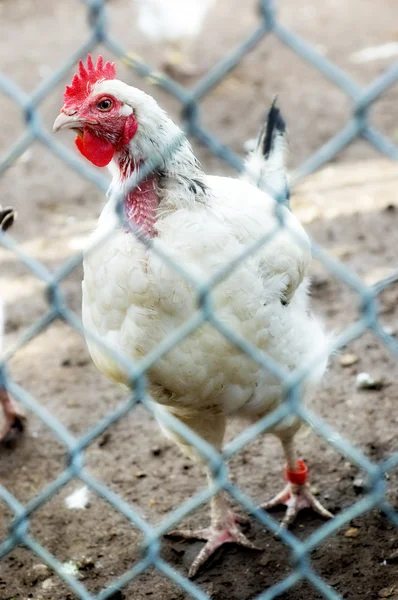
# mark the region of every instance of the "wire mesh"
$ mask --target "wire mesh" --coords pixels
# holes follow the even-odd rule
[[[200,600],[210,598],[199,587],[160,558],[160,537],[220,489],[224,490],[271,532],[278,533],[281,539],[291,550],[292,568],[290,575],[258,596],[256,600],[272,600],[302,580],[308,580],[326,599],[342,599],[311,567],[310,554],[316,547],[350,521],[377,506],[398,527],[398,514],[387,501],[385,475],[398,466],[398,452],[378,464],[369,459],[301,403],[300,385],[317,361],[294,373],[288,372],[223,324],[212,308],[211,293],[214,287],[247,256],[272,239],[272,234],[265,236],[208,281],[199,283],[165,252],[157,250],[162,259],[193,285],[197,293],[199,311],[138,364],[133,364],[124,357],[106,349],[127,372],[132,393],[124,404],[93,427],[83,437],[77,438],[56,418],[25,390],[12,381],[6,370],[6,362],[26,344],[57,319],[62,319],[83,335],[92,336],[91,332],[85,332],[79,319],[68,309],[59,285],[83,260],[79,253],[53,272],[21,250],[10,235],[0,232],[0,243],[28,267],[32,274],[47,285],[48,311],[25,332],[0,362],[0,384],[27,408],[38,416],[66,448],[67,466],[57,478],[25,506],[1,485],[0,497],[13,513],[8,537],[0,543],[0,560],[21,544],[49,566],[81,600],[105,600],[148,568],[153,567],[175,583],[191,597]],[[262,367],[269,370],[284,383],[285,397],[280,407],[248,428],[225,447],[222,455],[172,415],[164,414],[164,424],[194,446],[210,466],[214,477],[214,484],[178,507],[157,526],[152,525],[131,506],[84,469],[84,452],[92,442],[140,402],[152,414],[154,409],[146,389],[146,375],[151,365],[204,322],[209,323]],[[142,77],[149,77],[179,101],[186,131],[238,171],[242,171],[242,160],[202,125],[199,102],[267,35],[273,35],[347,95],[352,101],[351,113],[344,128],[301,164],[293,175],[293,183],[319,168],[360,135],[383,154],[398,160],[398,148],[369,123],[369,112],[374,102],[398,80],[398,63],[392,66],[366,88],[361,88],[343,71],[280,22],[273,0],[259,0],[259,25],[243,42],[210,70],[191,91],[139,60],[129,56],[110,31],[105,0],[84,0],[91,31],[89,39],[31,94],[26,94],[16,83],[0,73],[0,88],[23,112],[27,130],[7,151],[0,163],[0,174],[9,168],[34,141],[39,141],[78,173],[106,192],[108,181],[56,141],[42,124],[38,109],[41,103],[78,61],[101,44]],[[283,418],[294,413],[351,461],[366,472],[368,480],[367,494],[319,528],[303,542],[284,529],[267,513],[259,509],[247,495],[229,480],[226,461],[261,433],[269,429]],[[79,479],[129,520],[143,535],[141,560],[94,596],[77,578],[65,571],[62,564],[30,534],[30,517],[72,479]],[[370,329],[394,355],[398,356],[398,342],[382,328],[378,318],[377,297],[384,289],[396,281],[398,276],[391,277],[370,289],[353,273],[314,244],[312,253],[335,276],[356,291],[361,301],[361,317],[337,337],[329,351],[340,348]],[[173,153],[181,140],[173,140],[168,151]]]

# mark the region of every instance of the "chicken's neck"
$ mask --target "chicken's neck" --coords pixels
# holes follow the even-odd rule
[[[138,163],[127,153],[119,155],[118,160],[119,175],[118,179],[124,198],[123,204],[125,216],[128,222],[141,230],[150,237],[154,237],[156,233],[154,227],[157,216],[157,210],[159,203],[158,192],[158,177],[156,173],[152,173],[147,177],[142,179],[137,186],[131,188],[131,179],[142,166],[142,162]]]
[[[144,167],[145,161],[138,161],[128,152],[119,154],[117,161],[117,170],[116,185],[124,195],[124,209],[127,220],[142,230],[152,238],[157,234],[155,225],[158,217],[158,206],[162,202],[162,215],[180,208],[192,207],[195,201],[205,201],[208,190],[203,180],[204,176],[193,154],[187,139],[171,158],[164,162],[161,169],[154,172],[140,181],[139,185],[131,189],[132,178]]]
[[[156,176],[152,175],[145,179],[133,190],[126,195],[124,202],[124,208],[126,217],[129,222],[135,225],[145,232],[150,237],[154,237],[155,233],[154,227],[157,216],[157,210],[159,202],[156,190]]]

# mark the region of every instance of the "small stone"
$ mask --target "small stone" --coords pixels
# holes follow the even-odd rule
[[[351,366],[357,363],[359,359],[358,358],[355,354],[351,353],[347,353],[340,356],[340,362],[341,366],[346,367]]]
[[[356,493],[360,493],[366,490],[366,481],[365,479],[361,477],[358,477],[354,479],[353,484],[354,490]]]
[[[396,590],[396,586],[394,584],[393,586],[387,587],[382,589],[378,591],[378,597],[383,598],[389,598],[393,596]]]
[[[43,580],[48,578],[51,574],[51,570],[50,569],[47,565],[42,563],[38,563],[38,564],[33,565],[32,570],[39,580]]]
[[[263,566],[267,566],[270,562],[270,560],[269,555],[268,555],[265,553],[264,552],[258,562],[259,564]]]
[[[157,446],[151,449],[152,456],[160,456],[162,453],[162,448],[158,446]]]
[[[381,379],[374,378],[370,374],[365,372],[362,372],[357,375],[356,380],[356,386],[358,390],[378,390],[382,389],[385,385]]]
[[[349,530],[348,528],[344,534],[345,537],[350,538],[354,538],[358,537],[360,533],[360,529],[355,527],[350,527]]]
[[[46,578],[42,583],[42,589],[45,590],[49,590],[54,586],[54,582],[52,578]]]
[[[90,492],[88,487],[84,485],[76,490],[72,493],[65,499],[65,503],[68,509],[85,510],[89,505],[89,500]]]
[[[29,570],[24,577],[24,583],[30,586],[34,586],[50,577],[51,577],[52,573],[50,569],[44,564],[39,563],[34,565]]]
[[[319,488],[315,486],[311,486],[310,490],[313,495],[316,496],[320,494],[320,490]]]
[[[139,471],[135,473],[135,477],[139,479],[145,478],[147,475],[146,473],[142,471]]]

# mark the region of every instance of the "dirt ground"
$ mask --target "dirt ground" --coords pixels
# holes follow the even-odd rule
[[[203,123],[240,154],[245,140],[255,134],[262,116],[273,95],[277,92],[290,129],[290,166],[296,166],[344,125],[349,104],[344,95],[272,38],[265,39],[202,103]],[[315,241],[370,284],[396,267],[396,251],[398,168],[385,162],[373,162],[377,152],[360,140],[339,156],[337,163],[305,185],[294,205]],[[0,178],[0,202],[16,206],[20,214],[13,233],[23,249],[53,270],[81,247],[81,240],[93,228],[103,203],[103,195],[36,143]],[[154,524],[206,484],[200,468],[192,464],[161,435],[154,420],[139,406],[93,443],[86,453],[86,468]],[[397,449],[398,403],[397,362],[371,333],[366,333],[342,352],[356,354],[357,363],[343,368],[340,355],[333,356],[323,386],[310,407],[373,461],[381,461]],[[94,369],[81,336],[65,324],[58,321],[15,354],[9,365],[11,377],[79,437],[118,405],[125,396]],[[79,568],[79,577],[90,592],[96,593],[140,559],[140,534],[111,507],[91,493],[86,510],[69,510],[64,499],[82,485],[75,480],[32,515],[31,534],[63,563],[71,561]],[[81,2],[55,3],[45,0],[0,0],[0,44],[1,70],[29,93],[81,44],[88,34]],[[398,6],[395,0],[360,0],[284,1],[280,11],[282,22],[299,33],[365,85],[383,72],[393,59],[356,64],[350,60],[354,51],[398,39]],[[312,554],[312,566],[342,597],[352,600],[398,598],[398,535],[384,514],[376,508],[326,540]],[[259,554],[233,546],[218,557],[195,581],[213,600],[250,600],[288,575],[291,569],[289,551],[253,520],[247,536],[264,549]],[[65,464],[65,449],[38,418],[29,413],[27,434],[14,446],[0,450],[0,482],[23,503],[31,500],[61,472]],[[311,466],[314,485],[328,508],[336,514],[363,496],[363,473],[316,434],[306,431],[300,438],[300,450]],[[16,342],[29,325],[46,313],[44,286],[9,252],[0,250],[0,289],[7,306],[6,347]],[[21,547],[0,561],[0,599],[66,600],[74,598],[61,581],[40,565],[42,561]],[[257,502],[264,501],[281,488],[282,454],[277,440],[267,437],[254,441],[231,460],[231,477]],[[194,51],[205,69],[241,40],[256,22],[255,1],[219,0]],[[317,262],[313,271],[313,304],[331,329],[339,333],[358,316],[358,296]],[[134,5],[126,0],[110,1],[112,31],[124,45],[157,67],[161,50],[150,46],[136,30]],[[189,597],[163,576],[150,569],[113,597],[129,600],[182,600]],[[372,114],[375,125],[398,141],[398,85],[379,99]],[[162,556],[184,575],[202,544],[163,540]],[[24,129],[19,110],[2,95],[1,149],[4,153]],[[398,285],[383,293],[380,304],[382,322],[393,332],[397,331]],[[178,103],[120,66],[120,77],[151,92],[174,115],[178,115]],[[62,286],[68,306],[80,315],[80,267],[66,279]],[[62,103],[63,81],[40,106],[44,123],[49,129]],[[303,540],[322,524],[321,519],[309,512],[302,513],[292,531]],[[309,584],[301,582],[281,597],[285,600],[315,600],[323,596]],[[355,385],[356,374],[365,370],[384,382],[380,390],[358,391]],[[206,150],[194,145],[206,171],[222,174],[230,170]],[[388,478],[388,501],[398,508],[398,479],[396,470]],[[205,506],[186,519],[186,524],[206,524],[209,510]],[[0,511],[0,539],[4,538],[11,511],[4,505]],[[233,422],[227,434],[230,440],[242,427]],[[371,161],[355,167],[350,162],[364,159]],[[74,143],[65,135],[61,141],[72,148]]]

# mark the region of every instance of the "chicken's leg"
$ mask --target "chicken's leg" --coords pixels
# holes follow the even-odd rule
[[[323,507],[321,503],[316,499],[310,490],[307,477],[308,473],[308,469],[304,462],[298,459],[294,446],[293,437],[285,439],[281,439],[286,459],[285,476],[288,482],[283,490],[268,502],[261,505],[262,509],[267,510],[281,504],[285,504],[287,509],[281,525],[286,528],[292,523],[299,512],[304,508],[311,508],[325,518],[332,518],[333,514]]]
[[[234,513],[229,506],[224,492],[220,491],[211,498],[211,523],[209,527],[197,530],[191,529],[173,530],[167,536],[180,537],[187,539],[196,539],[205,540],[206,543],[190,567],[189,576],[194,577],[201,567],[217,549],[227,543],[235,543],[252,549],[259,550],[240,530],[239,524],[246,522],[246,518]],[[218,450],[221,449],[225,428],[225,417],[217,414],[197,413],[189,416],[178,417],[182,421]],[[202,459],[191,445],[186,441],[169,430],[165,430],[191,458]],[[209,467],[207,473],[209,485],[213,482]],[[161,426],[163,421],[159,418]]]
[[[257,550],[262,550],[252,543],[240,530],[239,525],[248,522],[247,518],[233,512],[229,506],[225,496],[224,492],[219,492],[211,498],[211,523],[209,527],[197,530],[191,529],[185,529],[172,531],[168,535],[174,537],[181,537],[185,539],[199,539],[207,542],[193,562],[189,571],[189,577],[194,577],[202,566],[218,548],[225,544],[230,543],[238,544],[250,549]],[[209,475],[209,481],[211,481],[211,476]]]
[[[19,410],[9,396],[7,392],[4,388],[0,388],[0,402],[3,408],[5,422],[0,434],[0,443],[7,442],[14,432],[18,433],[23,431],[25,424],[25,417]]]

